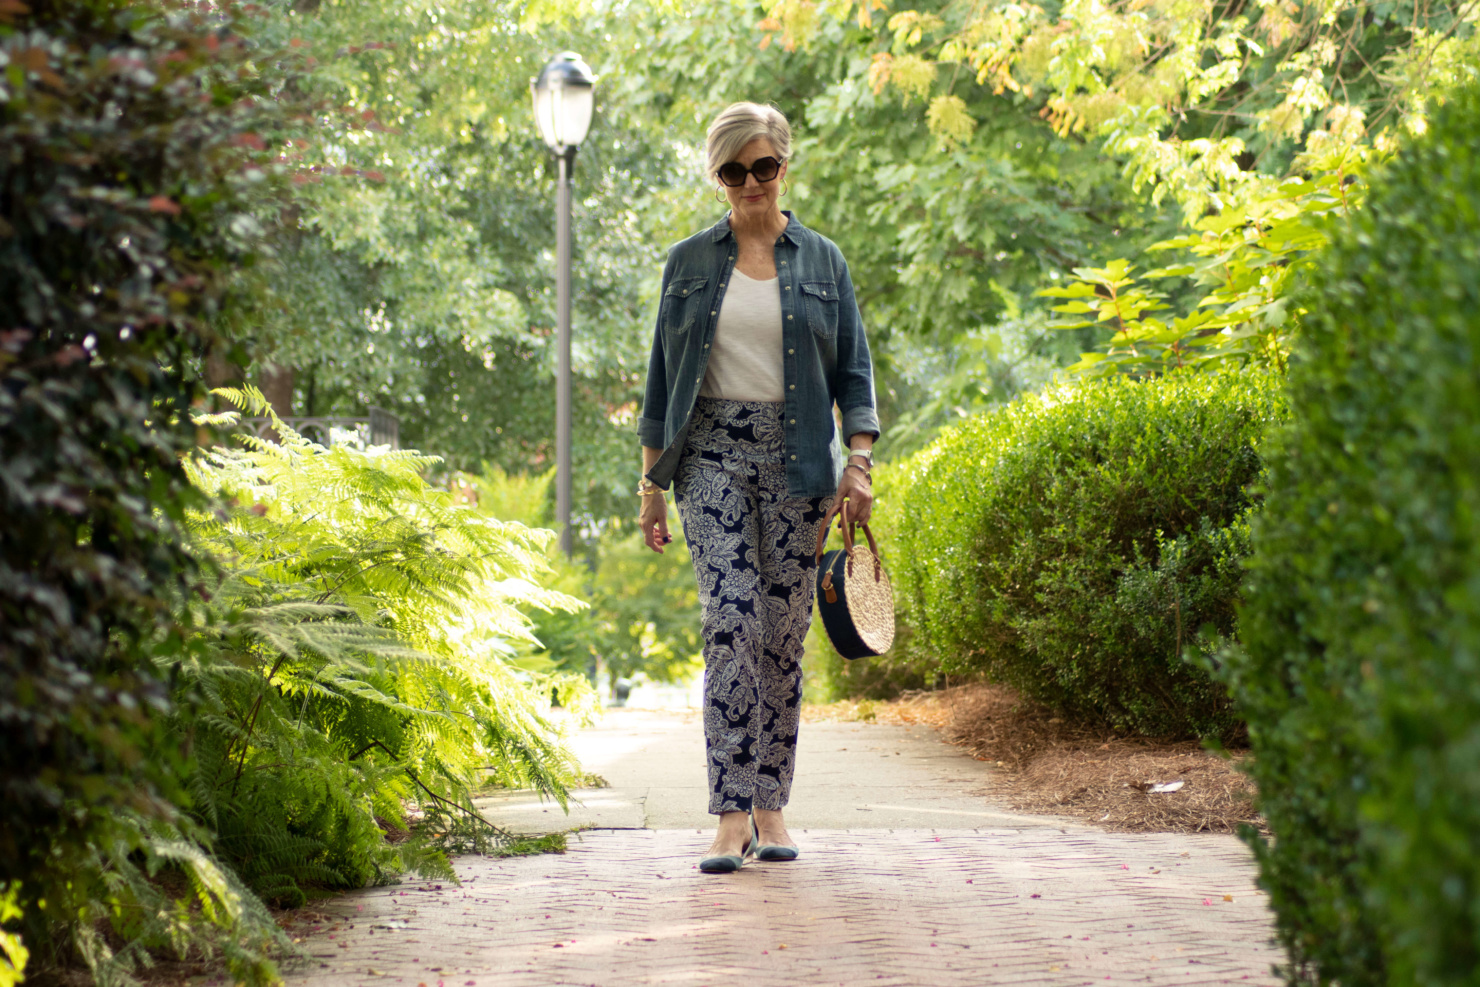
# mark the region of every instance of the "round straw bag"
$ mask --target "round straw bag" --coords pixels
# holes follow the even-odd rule
[[[836,511],[829,514],[819,529],[817,548],[817,602],[826,632],[835,650],[846,659],[878,656],[888,651],[894,640],[894,610],[891,584],[882,564],[874,536],[866,523],[861,525],[868,543],[867,549],[854,544],[854,524],[846,520],[846,499]],[[840,515],[839,526],[843,533],[844,549],[823,552],[833,514]]]

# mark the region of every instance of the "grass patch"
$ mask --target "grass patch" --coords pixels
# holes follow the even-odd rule
[[[492,848],[485,855],[499,858],[528,856],[542,854],[564,854],[567,850],[567,833],[563,831],[539,836],[521,837],[508,844]]]

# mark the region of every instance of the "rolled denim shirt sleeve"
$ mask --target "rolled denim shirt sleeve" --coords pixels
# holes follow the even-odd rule
[[[876,406],[871,357],[860,313],[857,306],[850,274],[844,261],[839,286],[840,300],[837,363],[834,382],[834,396],[841,415],[841,437],[844,445],[853,434],[868,433],[878,438],[880,432]]]
[[[660,449],[665,448],[665,423],[669,393],[666,355],[663,347],[662,312],[662,301],[670,279],[671,257],[670,262],[666,264],[659,292],[658,314],[655,318],[653,339],[645,390],[643,408],[638,421],[638,430],[641,446]]]

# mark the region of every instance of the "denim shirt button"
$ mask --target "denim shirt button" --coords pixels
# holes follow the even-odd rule
[[[794,391],[797,387],[793,384],[789,385],[789,389]]]
[[[794,355],[795,351],[794,348],[789,348],[788,351],[788,355]]]
[[[795,461],[797,457],[795,456],[797,455],[791,455],[790,460]]]

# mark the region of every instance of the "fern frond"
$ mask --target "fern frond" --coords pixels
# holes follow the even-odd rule
[[[424,473],[439,461],[417,453],[318,446],[280,423],[257,391],[246,388],[217,392],[245,412],[269,416],[280,442],[241,437],[235,447],[199,451],[185,465],[192,482],[218,500],[213,510],[192,512],[185,520],[193,541],[224,573],[209,604],[191,603],[199,632],[190,651],[170,664],[190,712],[177,717],[195,752],[194,813],[216,833],[211,850],[261,899],[293,905],[314,887],[353,887],[411,872],[453,877],[443,849],[425,833],[393,847],[380,824],[403,826],[407,804],[418,805],[443,834],[443,847],[503,841],[472,809],[471,792],[491,771],[503,780],[536,788],[563,803],[577,770],[556,725],[545,716],[551,679],[520,666],[538,646],[528,613],[579,610],[583,602],[545,587],[552,532],[485,516],[426,483]],[[222,916],[225,902],[202,869],[201,891]],[[181,852],[169,866],[204,866]]]

